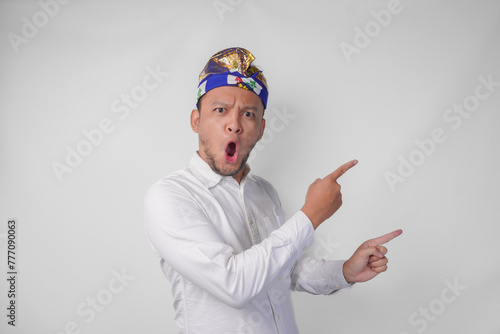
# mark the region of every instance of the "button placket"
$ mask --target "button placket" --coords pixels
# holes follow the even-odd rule
[[[244,214],[246,219],[247,227],[248,227],[253,244],[259,244],[261,241],[259,231],[254,217],[252,211],[249,207],[246,206],[244,196],[244,182],[241,182],[243,183],[239,185],[239,191],[240,199]]]

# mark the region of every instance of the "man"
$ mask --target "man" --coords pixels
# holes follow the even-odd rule
[[[177,172],[163,179],[151,187],[145,196],[145,227],[148,238],[161,259],[161,267],[172,286],[176,321],[182,333],[297,333],[289,289],[317,294],[329,294],[355,283],[369,280],[387,269],[386,247],[380,246],[401,234],[399,230],[363,243],[348,261],[325,261],[303,256],[313,242],[313,230],[338,210],[342,203],[340,188],[337,179],[356,164],[356,160],[348,162],[323,179],[318,179],[309,187],[303,207],[286,221],[276,191],[266,180],[252,174],[246,162],[253,147],[262,137],[265,127],[264,113],[268,96],[267,83],[261,71],[250,64],[255,60],[251,53],[241,48],[231,48],[219,52],[211,58],[200,75],[197,109],[191,112],[191,126],[199,139],[199,150],[193,155],[188,168]]]

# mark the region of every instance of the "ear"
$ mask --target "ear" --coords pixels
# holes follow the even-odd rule
[[[260,135],[258,139],[259,142],[262,138],[264,133],[266,121],[264,118],[262,119],[261,128]]]
[[[199,124],[200,114],[199,110],[195,109],[193,109],[191,114],[190,121],[191,127],[193,131],[193,132],[198,133],[198,128]]]

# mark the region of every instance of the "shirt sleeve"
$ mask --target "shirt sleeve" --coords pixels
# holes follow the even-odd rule
[[[242,252],[238,253],[225,242],[196,200],[184,189],[173,182],[163,182],[152,186],[148,191],[145,198],[145,231],[153,247],[162,259],[181,275],[231,307],[241,308],[250,303],[261,292],[271,287],[279,277],[289,272],[295,264],[313,242],[313,227],[304,212],[298,212],[260,243]]]
[[[291,274],[291,289],[297,291],[304,291],[313,294],[319,294],[324,295],[331,294],[341,289],[351,286],[345,279],[343,272],[343,265],[345,260],[328,261],[315,259],[311,257],[305,256],[299,260],[293,268]]]
[[[302,256],[292,268],[290,273],[291,281],[290,289],[297,291],[302,291],[314,294],[329,295],[341,289],[353,286],[345,280],[343,273],[343,265],[345,260],[330,261],[320,260],[307,256]],[[277,206],[280,217],[283,221],[285,217],[277,192],[270,184],[266,183],[272,195],[273,200]],[[314,232],[312,225],[308,217],[302,211],[298,211],[303,214],[309,225]]]

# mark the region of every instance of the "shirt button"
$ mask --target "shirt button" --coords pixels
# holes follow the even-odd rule
[[[277,319],[280,320],[280,315],[279,316],[278,314]]]
[[[303,251],[306,251],[307,249],[307,247],[303,247]]]
[[[336,288],[339,288],[341,286],[337,285],[336,284]]]
[[[281,276],[280,275],[279,280],[282,280],[283,278],[283,276]]]

